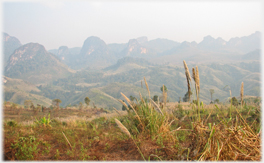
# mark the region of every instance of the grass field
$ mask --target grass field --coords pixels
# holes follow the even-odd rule
[[[128,110],[122,111],[106,112],[102,109],[91,108],[82,110],[74,109],[47,110],[44,112],[34,112],[31,110],[18,110],[11,107],[4,109],[4,160],[78,160],[123,161],[143,161],[158,160],[167,161],[171,160],[178,161],[182,160],[187,161],[233,161],[238,160],[257,161],[261,160],[261,103],[243,102],[243,83],[241,89],[241,104],[234,104],[232,101],[228,104],[214,104],[206,105],[199,101],[199,80],[197,71],[193,75],[195,83],[196,98],[194,102],[190,103],[162,103],[158,104],[149,97],[142,97],[138,100],[132,101],[121,93],[126,102],[120,101]],[[188,90],[191,88],[190,75],[186,72]],[[145,83],[148,93],[149,91],[147,81],[145,79]],[[164,90],[163,95],[164,99],[166,94]]]

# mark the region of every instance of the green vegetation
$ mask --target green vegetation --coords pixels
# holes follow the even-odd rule
[[[159,95],[154,95],[153,98],[154,101],[157,102],[159,97],[157,96]]]
[[[47,119],[45,116],[39,120],[36,119],[35,123],[37,123],[37,125],[43,125],[45,127],[46,126],[50,126],[51,128],[50,124],[51,120],[50,119],[50,114],[49,114]]]
[[[35,137],[34,136],[30,136],[28,137],[19,137],[19,139],[13,144],[11,144],[11,147],[12,149],[17,151],[15,155],[16,156],[18,160],[34,160],[35,157],[40,149],[38,149],[39,142],[37,142]]]
[[[31,85],[25,85],[21,88],[18,83],[12,87],[8,82],[4,85],[5,95],[5,100],[21,104],[23,104],[24,100],[32,100],[34,105],[38,104],[46,106],[51,106],[51,100],[59,97],[62,101],[61,106],[65,107],[70,103],[73,105],[80,104],[78,103],[88,96],[91,101],[99,107],[108,108],[114,107],[120,110],[122,106],[117,102],[108,99],[110,96],[118,100],[121,97],[119,92],[139,98],[138,92],[142,90],[141,85],[142,76],[146,76],[149,81],[149,88],[152,96],[156,95],[161,96],[160,87],[164,84],[169,91],[168,96],[168,101],[178,101],[181,96],[183,101],[187,101],[184,97],[186,90],[185,77],[183,68],[163,65],[154,65],[145,63],[127,58],[121,63],[122,59],[116,66],[124,65],[127,63],[143,66],[145,68],[137,69],[131,69],[120,72],[110,67],[106,70],[86,70],[78,71],[66,77],[62,78],[46,83],[42,83],[37,86]],[[214,89],[214,96],[224,103],[228,102],[229,92],[222,88],[228,84],[234,93],[233,96],[238,97],[240,87],[236,82],[244,81],[245,87],[245,95],[260,96],[260,76],[259,63],[254,61],[245,63],[241,62],[234,64],[217,64],[201,65],[199,66],[201,86],[200,99],[201,100],[208,104],[212,101],[209,91],[210,89]],[[103,97],[98,99],[98,93],[105,97]],[[147,91],[141,94],[146,96]],[[27,90],[22,88],[31,88]]]
[[[90,101],[89,97],[85,97],[85,99],[84,100],[87,106],[89,105]]]
[[[57,106],[55,107],[59,108],[59,106],[62,101],[59,99],[53,99],[52,102]]]
[[[164,84],[164,88],[162,85],[160,89],[162,92],[164,91],[167,92],[168,90],[166,86]]]

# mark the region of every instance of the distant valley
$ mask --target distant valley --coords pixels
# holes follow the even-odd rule
[[[13,102],[23,104],[26,99],[32,100],[34,104],[39,104],[47,106],[51,105],[52,99],[58,98],[62,101],[61,106],[73,105],[77,105],[81,102],[84,103],[84,98],[89,97],[96,106],[110,109],[114,107],[121,110],[122,106],[116,99],[122,99],[120,92],[139,98],[139,91],[143,96],[147,97],[147,93],[145,87],[143,78],[146,78],[150,88],[151,96],[162,94],[160,88],[164,84],[168,89],[168,101],[178,101],[181,96],[182,99],[187,91],[185,75],[182,61],[184,60],[188,63],[189,69],[197,65],[199,69],[201,88],[201,100],[208,104],[211,100],[209,89],[214,89],[213,99],[217,98],[224,103],[229,96],[229,92],[226,88],[227,85],[232,91],[232,96],[239,96],[240,82],[244,82],[245,95],[260,96],[261,79],[260,68],[261,63],[260,60],[261,53],[260,46],[260,32],[256,32],[248,36],[232,38],[228,41],[218,38],[216,39],[210,36],[206,36],[200,43],[192,42],[183,42],[181,43],[166,39],[160,39],[150,40],[146,37],[141,37],[129,40],[126,44],[107,44],[99,38],[94,36],[88,37],[80,47],[69,48],[64,45],[56,49],[46,50],[44,46],[37,43],[30,43],[22,45],[18,39],[5,33],[3,34],[4,64],[4,73],[2,79],[4,87],[4,100]]]

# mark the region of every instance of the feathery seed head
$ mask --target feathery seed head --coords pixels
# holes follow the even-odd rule
[[[191,81],[191,75],[190,75],[188,67],[185,61],[183,61],[186,74],[186,76],[189,78],[187,79]]]
[[[150,98],[150,93],[148,85],[146,80],[144,76],[144,78],[145,84]]]
[[[196,66],[196,75],[195,73],[196,77],[196,80],[195,81],[197,85],[198,91],[199,94],[200,90],[200,84],[199,75],[198,66]]]
[[[196,84],[196,77],[195,70],[196,69],[192,68],[192,77]]]
[[[241,86],[240,94],[241,98],[241,104],[243,104],[243,100],[244,90],[244,85],[242,81]]]
[[[121,130],[121,131],[131,138],[131,134],[130,133],[127,129],[120,121],[115,118],[115,121],[118,126]]]

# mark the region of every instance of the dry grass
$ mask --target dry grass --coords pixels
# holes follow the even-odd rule
[[[241,86],[240,93],[241,101],[241,105],[243,105],[243,101],[244,89],[244,85],[242,81]]]
[[[152,102],[151,103],[154,107],[156,111],[163,115],[162,111],[161,110],[157,104],[151,99],[148,99]]]
[[[188,98],[190,101],[191,92],[191,88],[190,84],[191,80],[191,76],[187,65],[185,61],[183,61],[184,65],[186,78],[187,80],[188,94]]]
[[[198,151],[198,154],[192,153],[192,157],[200,161],[216,161],[223,160],[221,161],[235,160],[233,161],[240,160],[245,160],[258,161],[261,159],[260,142],[260,134],[257,134],[245,126],[248,125],[241,123],[243,124],[232,126],[226,126],[222,123],[217,124],[213,125],[205,125],[201,123],[195,123],[193,133],[189,136],[191,136],[193,140],[196,140],[191,150]],[[243,121],[242,116],[235,122],[239,121]]]
[[[199,75],[198,66],[196,66],[196,80],[195,80],[198,90],[198,95],[200,91],[200,82]]]
[[[119,120],[115,119],[116,124],[117,124],[121,131],[127,135],[128,137],[132,138],[130,133],[127,129]]]
[[[150,93],[148,85],[146,80],[144,76],[144,79],[145,83],[149,96],[150,99]]]

